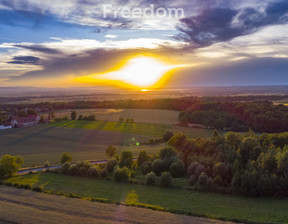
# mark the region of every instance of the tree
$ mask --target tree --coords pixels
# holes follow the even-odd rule
[[[172,176],[172,177],[176,178],[179,177],[183,177],[185,174],[185,170],[184,163],[178,160],[177,162],[173,162],[170,167],[170,169],[169,169]]]
[[[0,160],[0,178],[3,178],[10,177],[17,173],[17,172],[23,163],[23,158],[20,156],[14,156],[7,154],[3,156],[2,156]]]
[[[149,159],[149,155],[145,152],[147,151],[142,150],[142,152],[141,150],[138,156],[138,159],[137,160],[138,166],[142,166],[143,163],[148,161]]]
[[[63,164],[67,162],[71,162],[72,160],[72,158],[70,154],[66,152],[65,151],[62,155],[60,160],[61,164]]]
[[[119,166],[120,164],[120,167],[124,167],[125,166],[129,168],[131,168],[133,163],[133,156],[131,151],[123,151],[121,154]]]
[[[72,111],[71,114],[71,119],[74,120],[76,119],[77,115],[76,111]]]
[[[111,173],[116,165],[118,164],[118,161],[114,158],[112,158],[108,160],[106,164],[106,168],[109,173]]]
[[[43,115],[42,114],[39,121],[41,124],[45,123],[45,120]]]
[[[157,176],[160,176],[163,171],[164,167],[163,161],[161,159],[158,159],[154,160],[152,164],[151,169]]]
[[[173,136],[174,135],[172,131],[167,130],[163,136],[163,140],[166,142],[168,142]]]
[[[161,186],[164,187],[170,187],[172,183],[172,178],[170,172],[163,172],[161,176],[160,183]]]
[[[110,158],[115,157],[117,151],[115,147],[110,145],[106,150],[106,155]]]
[[[156,176],[154,172],[149,172],[151,173],[147,173],[145,179],[145,184],[147,185],[151,185],[155,184],[156,180]]]
[[[279,172],[283,175],[283,177],[287,179],[288,177],[288,151],[281,152],[279,152],[276,156],[278,167]]]

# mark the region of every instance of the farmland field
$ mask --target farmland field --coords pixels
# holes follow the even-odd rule
[[[84,129],[88,129],[108,131],[122,132],[140,135],[155,137],[162,137],[166,130],[170,130],[175,133],[180,132],[184,133],[188,136],[193,138],[200,137],[206,138],[212,136],[212,131],[210,130],[204,129],[190,128],[164,124],[160,124],[138,123],[114,122],[110,121],[91,121],[93,122],[85,121],[60,121],[62,122],[51,123],[50,126],[55,127],[60,127]]]
[[[108,145],[114,145],[117,149],[119,154],[123,150],[131,150],[134,154],[136,156],[140,150],[144,149],[149,153],[157,153],[164,145],[156,146],[136,146],[136,142],[142,142],[148,140],[150,137],[118,132],[113,132],[84,129],[77,129],[46,126],[37,126],[35,127],[5,130],[0,131],[0,156],[7,153],[13,155],[20,155],[24,157],[24,162],[23,167],[31,166],[34,162],[37,165],[43,165],[44,161],[49,161],[51,165],[60,163],[59,162],[62,152],[69,152],[75,161],[80,160],[91,160],[106,159],[105,150]]]
[[[287,214],[288,201],[279,199],[269,198],[257,198],[239,197],[228,195],[222,195],[218,194],[197,192],[170,188],[163,188],[140,185],[136,185],[125,183],[119,183],[110,181],[77,177],[48,173],[38,173],[34,174],[28,174],[24,176],[12,177],[6,181],[11,183],[26,184],[42,187],[44,191],[51,191],[54,193],[60,192],[64,194],[68,194],[72,193],[78,196],[92,198],[92,197],[101,198],[105,198],[115,202],[126,202],[132,192],[137,196],[135,202],[151,205],[159,206],[164,209],[181,212],[188,213],[199,216],[228,220],[236,220],[241,222],[266,223],[288,223],[288,212]]]
[[[168,110],[146,109],[79,109],[74,111],[76,111],[78,116],[81,114],[85,116],[95,114],[97,120],[110,121],[117,121],[121,118],[125,119],[134,119],[135,122],[140,123],[166,124],[177,124],[178,120],[179,111]],[[72,110],[63,110],[61,111],[55,111],[56,117],[62,117],[66,116],[70,117]]]
[[[73,224],[78,223],[80,224],[85,223],[130,223],[149,224],[154,223],[183,223],[206,224],[228,224],[228,222],[219,221],[206,219],[173,214],[145,209],[111,204],[105,204],[97,202],[92,202],[84,200],[69,198],[47,194],[36,193],[32,191],[2,186],[0,186],[0,223],[13,223],[48,224],[69,223]]]

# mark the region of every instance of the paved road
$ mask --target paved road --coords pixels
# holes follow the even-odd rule
[[[47,194],[34,192],[30,190],[19,189],[5,186],[0,186],[0,223],[43,224],[58,224],[67,223],[72,224],[95,223],[103,223],[108,224],[112,223],[147,224],[177,224],[232,224],[231,222],[227,222],[174,214],[140,208],[123,206],[121,205],[107,204],[82,200]]]

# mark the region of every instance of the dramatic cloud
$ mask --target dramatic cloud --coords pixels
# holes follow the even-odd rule
[[[47,54],[62,54],[62,52],[58,50],[49,48],[39,45],[25,45],[21,44],[23,45],[14,45],[15,47],[27,49],[33,51],[39,52]]]
[[[39,65],[40,61],[40,58],[31,56],[17,56],[13,58],[13,61],[10,61],[6,63],[15,64],[26,64]]]
[[[235,9],[227,8],[215,8],[207,9],[195,16],[181,19],[178,29],[181,33],[176,38],[190,42],[193,47],[205,47],[217,42],[228,41],[236,37],[250,34],[258,30],[263,27],[270,25],[283,24],[288,22],[288,4],[287,0],[269,3],[263,11],[258,10],[254,8]]]

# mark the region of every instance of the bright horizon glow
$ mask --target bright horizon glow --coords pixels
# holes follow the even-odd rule
[[[162,79],[164,75],[172,69],[180,66],[175,65],[170,65],[159,60],[153,57],[142,56],[138,56],[127,61],[125,65],[119,69],[120,70],[99,74],[95,74],[80,78],[79,81],[87,79],[103,82],[105,79],[108,83],[110,81],[115,82],[119,82],[133,86],[139,88],[146,88],[151,87],[155,85]]]

